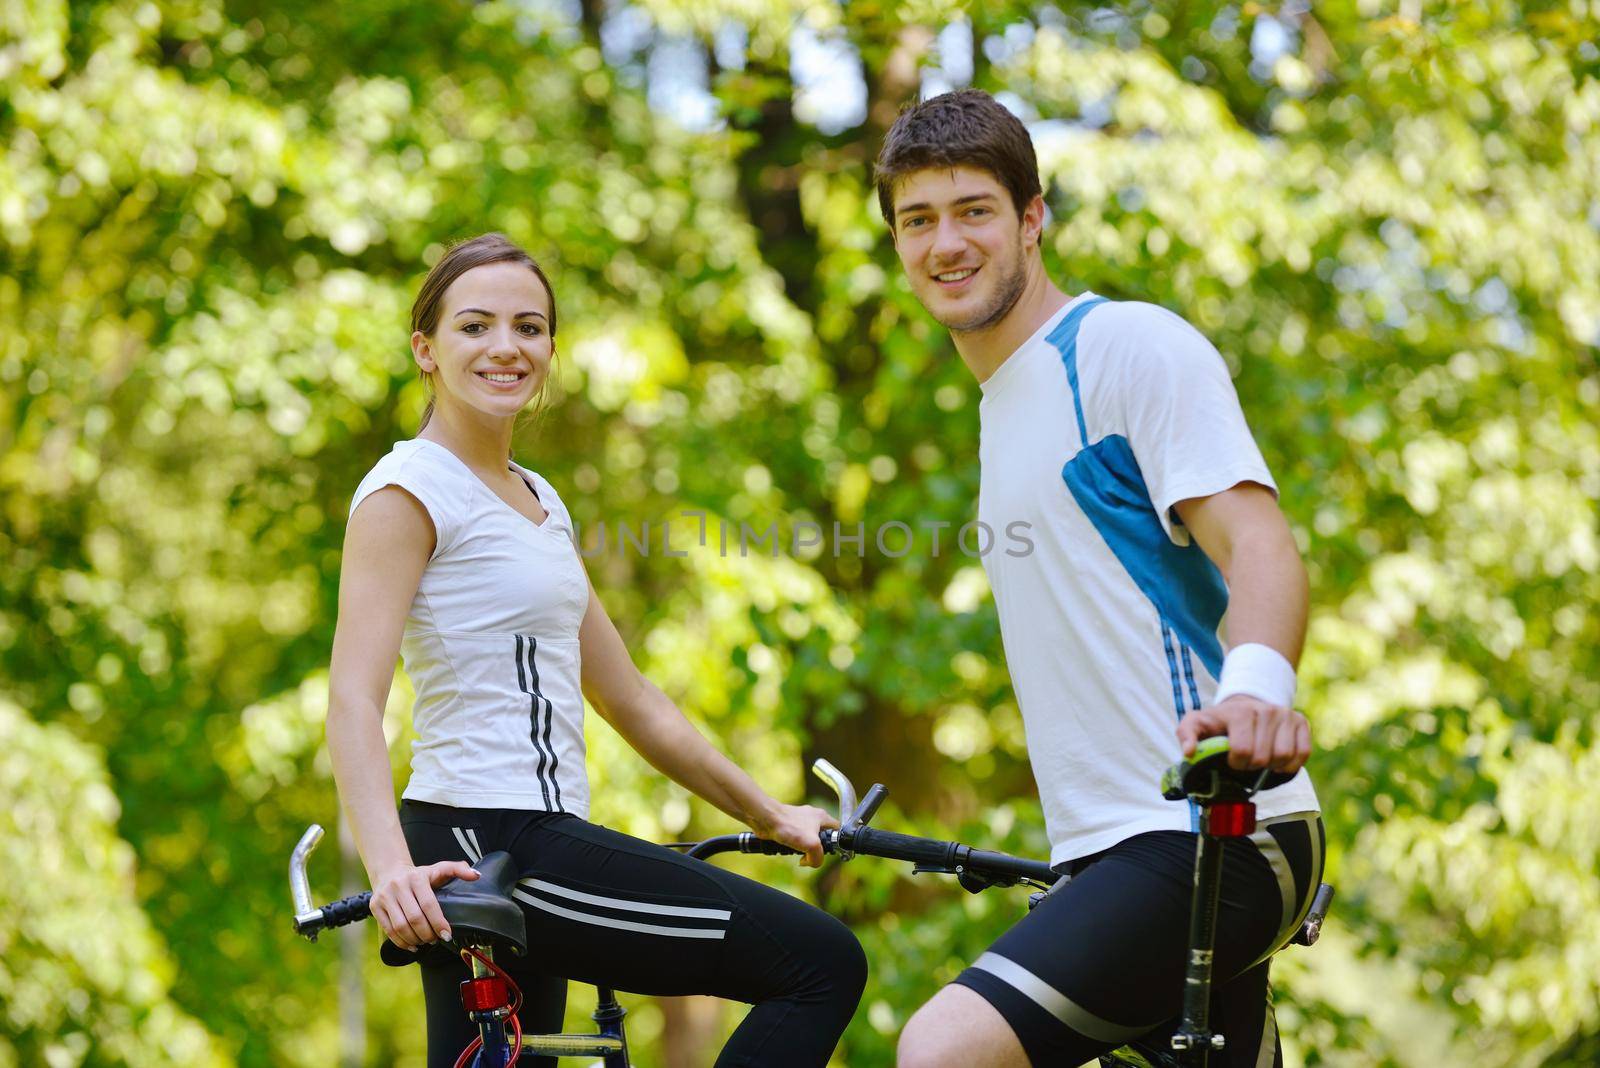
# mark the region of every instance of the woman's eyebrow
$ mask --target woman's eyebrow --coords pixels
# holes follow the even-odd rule
[[[495,314],[485,309],[472,307],[461,309],[456,313],[456,317],[469,314],[474,314],[484,317],[493,318]],[[536,310],[527,310],[519,312],[512,316],[513,320],[525,317],[536,316],[542,319],[547,319],[544,313]]]

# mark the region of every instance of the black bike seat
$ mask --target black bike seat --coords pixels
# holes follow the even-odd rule
[[[472,866],[481,876],[475,881],[452,879],[435,890],[435,896],[452,932],[453,943],[434,943],[413,954],[385,939],[380,951],[381,960],[393,967],[416,963],[423,954],[436,955],[441,951],[453,958],[456,945],[471,944],[488,945],[496,949],[508,949],[517,956],[524,956],[527,950],[525,922],[521,907],[510,895],[520,875],[509,852],[497,851],[486,854]]]

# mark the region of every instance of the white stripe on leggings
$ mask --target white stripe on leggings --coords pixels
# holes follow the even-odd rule
[[[470,844],[466,835],[471,833],[470,828],[465,835],[460,827],[452,827],[453,832],[459,844],[470,862],[477,862],[481,857],[481,852],[477,849],[475,835]]]
[[[1041,978],[1021,965],[992,951],[981,954],[971,967],[988,973],[1015,989],[1075,1031],[1097,1041],[1121,1043],[1149,1032],[1157,1023],[1146,1024],[1132,1027],[1107,1020],[1088,1011]]]
[[[582,923],[641,933],[684,938],[720,940],[726,937],[725,929],[705,929],[674,927],[641,923],[585,913],[565,908],[540,899],[520,889],[513,889],[512,894],[520,901],[551,914]]]
[[[530,877],[520,880],[519,885],[544,893],[562,897],[576,901],[621,910],[672,916],[721,920],[725,921],[731,919],[731,910],[666,905],[609,897],[575,890]]]

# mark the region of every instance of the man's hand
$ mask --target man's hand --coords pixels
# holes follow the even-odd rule
[[[779,842],[804,853],[803,864],[813,868],[821,866],[823,859],[820,830],[826,827],[838,828],[839,824],[836,818],[822,809],[808,805],[778,805],[770,824],[754,827],[758,836]]]
[[[1295,710],[1276,706],[1245,694],[1234,694],[1217,705],[1187,714],[1180,722],[1176,732],[1185,756],[1192,755],[1199,740],[1222,734],[1229,739],[1229,765],[1236,769],[1271,767],[1274,771],[1297,772],[1308,759],[1311,749],[1309,723],[1304,715]]]

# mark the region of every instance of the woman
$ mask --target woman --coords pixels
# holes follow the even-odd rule
[[[524,1032],[560,1030],[567,977],[656,996],[701,993],[754,1003],[717,1065],[823,1066],[853,1012],[865,981],[865,956],[843,924],[794,898],[712,866],[589,823],[582,717],[584,697],[653,765],[760,834],[802,850],[810,866],[821,864],[820,828],[835,822],[819,808],[780,804],[703,738],[665,695],[640,675],[584,573],[567,510],[547,480],[508,460],[514,419],[546,383],[554,353],[557,313],[549,280],[530,256],[499,234],[487,234],[451,248],[426,277],[412,310],[412,353],[434,396],[417,438],[398,443],[361,482],[350,507],[331,669],[328,735],[337,784],[373,888],[372,912],[390,941],[409,950],[452,937],[432,890],[452,877],[477,878],[467,862],[495,849],[511,852],[524,876],[515,892],[526,913],[530,954],[510,967],[525,991]],[[447,1068],[476,1034],[457,1000],[466,967],[450,953],[422,954],[430,1068]],[[397,817],[381,721],[398,649],[415,687],[413,770]]]

